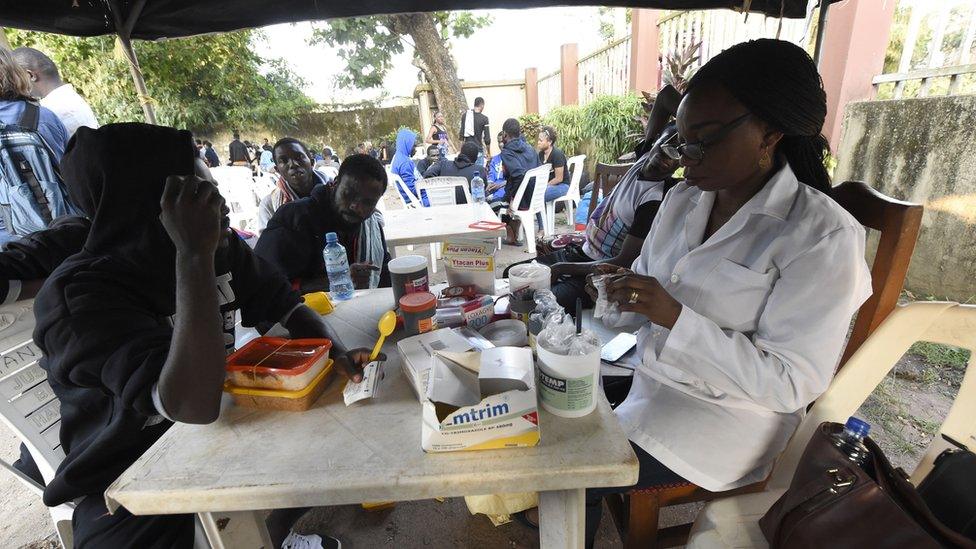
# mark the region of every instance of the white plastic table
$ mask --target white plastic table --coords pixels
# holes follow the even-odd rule
[[[384,231],[389,250],[393,253],[396,246],[401,246],[441,242],[457,238],[491,240],[505,235],[504,228],[489,230],[471,229],[469,225],[481,221],[501,222],[487,203],[392,210],[384,212]]]
[[[176,424],[106,491],[107,502],[120,504],[136,515],[198,513],[214,547],[270,547],[262,516],[257,510],[349,504],[373,501],[400,501],[506,492],[540,491],[540,541],[543,548],[580,548],[584,542],[584,488],[589,487],[621,486],[636,483],[638,470],[637,458],[604,398],[594,413],[579,419],[560,419],[540,409],[541,443],[534,448],[427,454],[420,449],[421,406],[402,375],[393,336],[383,346],[388,358],[377,398],[347,408],[341,399],[342,382],[336,378],[311,410],[304,412],[274,412],[235,407],[226,402],[218,422],[207,426]],[[391,289],[360,292],[355,299],[340,304],[328,318],[348,346],[370,346],[375,340],[376,320],[393,302]]]

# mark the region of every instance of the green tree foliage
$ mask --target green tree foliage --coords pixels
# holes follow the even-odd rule
[[[381,87],[386,75],[392,67],[394,56],[404,52],[404,44],[409,44],[406,29],[402,28],[402,17],[395,15],[374,16],[331,20],[314,29],[310,44],[325,44],[338,49],[339,55],[346,63],[346,70],[337,78],[339,86],[369,89]],[[488,25],[490,21],[489,16],[477,16],[469,12],[433,12],[433,17],[442,41],[450,50],[450,39],[468,38],[477,30]]]
[[[247,30],[236,32],[156,42],[138,41],[134,44],[159,123],[204,132],[221,127],[247,127],[255,124],[284,131],[295,128],[296,116],[309,112],[315,103],[302,92],[303,83],[281,59],[263,59],[252,50],[253,41],[265,38],[260,31]],[[89,102],[101,122],[140,121],[143,116],[124,55],[111,36],[84,38],[8,29],[7,36],[13,47],[30,46],[45,52],[58,66],[64,80],[73,84]]]

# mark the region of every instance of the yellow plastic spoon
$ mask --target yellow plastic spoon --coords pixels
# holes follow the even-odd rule
[[[370,356],[371,361],[375,360],[379,354],[386,337],[393,333],[395,329],[397,319],[394,311],[388,311],[379,318],[378,325],[379,336]]]

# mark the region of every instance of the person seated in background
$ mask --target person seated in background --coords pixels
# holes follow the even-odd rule
[[[478,166],[475,161],[479,152],[478,146],[471,142],[467,142],[462,145],[461,151],[453,161],[443,160],[429,167],[423,174],[425,178],[443,176],[464,177],[467,181],[470,189],[471,180],[477,175],[485,181],[487,174],[485,168]],[[466,196],[462,189],[458,188],[456,192],[456,204],[462,204],[467,203]]]
[[[430,167],[439,163],[441,159],[440,155],[440,151],[437,145],[429,145],[426,150],[426,156],[423,158],[416,161],[417,170],[422,176]]]
[[[414,152],[416,137],[413,131],[403,127],[397,133],[396,142],[396,153],[393,158],[390,168],[392,172],[398,176],[409,190],[409,194],[402,189],[397,189],[405,201],[410,204],[416,201],[415,197],[419,198],[423,206],[429,206],[425,196],[418,196],[415,183],[422,178],[421,172],[411,158]]]
[[[275,189],[261,200],[258,211],[258,234],[263,231],[274,214],[282,205],[309,196],[316,185],[324,184],[330,181],[325,175],[313,169],[310,156],[304,144],[295,138],[285,137],[276,142],[273,147],[274,163],[278,176]]]
[[[229,228],[228,211],[205,165],[196,157],[190,132],[129,122],[96,129],[79,128],[61,163],[68,191],[92,222],[83,249],[60,263],[35,298],[35,342],[45,355],[39,363],[61,405],[60,441],[67,455],[42,496],[48,507],[76,500],[72,524],[75,547],[192,547],[195,527],[193,515],[134,516],[122,507],[109,515],[103,495],[108,486],[176,422],[206,424],[218,419],[225,372],[225,355],[234,349],[235,310],[240,308],[245,327],[261,322],[281,322],[294,338],[330,338],[339,369],[351,379],[362,380],[361,367],[368,359],[369,350],[347,350],[320,316],[302,304],[300,297],[274,268],[252,253]],[[281,547],[297,511],[274,511],[267,520],[274,547]],[[144,163],[143,150],[153,150],[154,162]],[[293,533],[288,544],[301,543]]]
[[[618,326],[640,325],[632,385],[615,411],[637,454],[640,471],[635,486],[586,490],[586,541],[592,547],[601,515],[602,495],[685,480],[716,493],[764,480],[800,422],[808,405],[827,389],[839,359],[852,316],[871,293],[871,275],[865,260],[865,229],[829,196],[830,178],[823,164],[828,148],[822,130],[827,111],[825,92],[815,63],[803,49],[786,41],[764,39],[734,45],[706,62],[691,79],[676,116],[680,142],[662,146],[667,154],[680,160],[686,178],[668,193],[632,270],[616,271],[607,284],[610,299],[624,312]]]
[[[514,209],[524,210],[528,208],[531,202],[535,182],[530,183],[525,190],[520,203],[514,204],[515,195],[522,183],[526,172],[540,165],[538,155],[521,134],[521,128],[517,119],[511,118],[505,121],[502,128],[503,138],[503,145],[501,153],[503,170],[506,178],[505,194],[503,202],[510,213]],[[520,246],[524,245],[524,241],[520,240],[521,223],[518,217],[509,213],[502,216],[502,221],[506,223],[506,229],[507,237],[504,243],[509,245]]]
[[[367,155],[353,155],[345,159],[333,184],[316,186],[309,197],[286,204],[275,213],[257,243],[255,253],[275,266],[304,293],[330,289],[322,251],[325,246],[325,234],[335,232],[347,252],[351,278],[357,289],[390,286],[389,261],[391,256],[387,250],[380,216],[376,215],[376,205],[386,190],[388,182],[385,169],[377,160]]]
[[[204,140],[205,150],[205,159],[209,167],[211,168],[220,166],[220,161],[218,156],[215,150],[214,150],[212,142]]]
[[[487,173],[486,188],[486,201],[495,213],[499,214],[501,209],[505,207],[504,197],[505,195],[505,175],[503,166],[501,152],[491,158],[486,169]],[[497,133],[497,141],[499,144],[503,143],[504,132]]]
[[[593,301],[585,290],[587,277],[603,264],[630,267],[638,256],[665,195],[677,182],[672,176],[678,165],[678,161],[670,158],[661,150],[662,144],[674,142],[677,131],[673,124],[664,130],[651,150],[643,155],[618,182],[609,196],[596,207],[586,226],[583,245],[571,244],[547,254],[541,255],[533,260],[551,266],[552,290],[559,304],[569,311],[574,311],[577,298],[582,298],[585,307],[592,307]]]
[[[567,194],[569,187],[569,173],[567,165],[567,159],[563,151],[556,147],[557,134],[555,129],[550,126],[543,126],[538,134],[539,164],[547,164],[551,165],[545,196],[545,202],[551,202]]]

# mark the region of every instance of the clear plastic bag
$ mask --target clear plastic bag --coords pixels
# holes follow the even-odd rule
[[[611,327],[615,326],[619,321],[621,317],[621,312],[617,303],[608,299],[607,283],[609,279],[609,275],[598,275],[592,277],[592,283],[599,293],[595,304],[593,316],[596,319],[601,319],[606,326]]]

